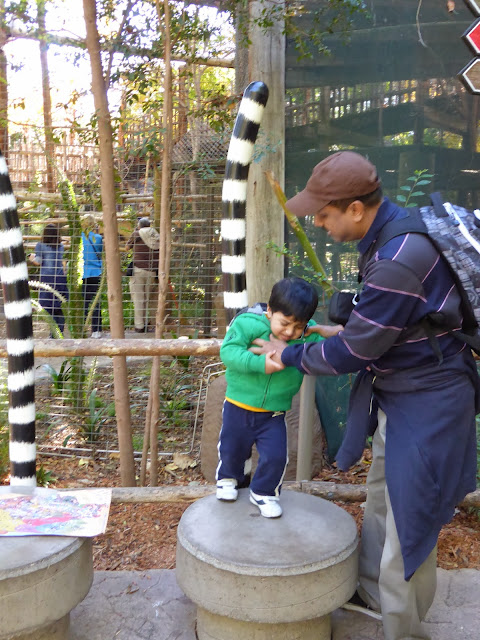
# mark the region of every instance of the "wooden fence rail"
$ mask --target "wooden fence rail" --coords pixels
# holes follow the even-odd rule
[[[156,503],[191,502],[215,493],[215,485],[209,485],[183,486],[132,487],[112,488],[112,503]],[[283,483],[283,488],[313,495],[329,500],[348,502],[364,502],[368,493],[365,485],[342,484],[324,481],[304,481],[300,482],[288,481]],[[480,490],[476,490],[465,497],[460,506],[466,507],[480,507]]]
[[[35,340],[34,347],[34,357],[63,357],[67,358],[78,356],[117,356],[121,355],[150,356],[166,355],[171,356],[180,356],[199,355],[203,356],[218,355],[223,340],[217,339],[153,339],[104,339],[100,341],[95,339],[68,339],[54,340],[50,339],[40,340]],[[7,358],[6,341],[0,341],[0,357]]]

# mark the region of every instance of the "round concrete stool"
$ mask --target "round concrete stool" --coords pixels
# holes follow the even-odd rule
[[[178,527],[176,570],[177,580],[184,593],[197,605],[197,636],[201,640],[331,640],[330,612],[345,603],[355,591],[357,582],[357,529],[352,517],[336,505],[317,497],[291,491],[283,491],[281,501],[284,515],[278,519],[268,519],[261,516],[258,508],[250,503],[248,490],[240,490],[238,501],[230,503],[218,501],[215,496],[209,496],[194,503],[184,512]]]
[[[87,595],[93,580],[92,546],[90,538],[84,538],[52,536],[26,536],[24,537],[6,537],[0,540],[1,549],[0,568],[0,640],[68,640],[69,634],[70,611]]]

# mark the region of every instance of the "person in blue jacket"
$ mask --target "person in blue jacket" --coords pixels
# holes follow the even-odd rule
[[[277,339],[256,341],[255,353],[275,352],[271,359],[280,368],[294,366],[301,372],[313,375],[333,375],[359,371],[351,395],[345,436],[336,458],[339,469],[346,470],[362,456],[367,435],[373,434],[373,461],[367,478],[368,494],[362,527],[358,590],[355,599],[382,613],[385,640],[430,639],[423,622],[436,592],[436,545],[441,526],[451,520],[456,505],[476,487],[476,439],[475,416],[479,411],[479,380],[471,350],[446,329],[459,330],[462,324],[460,296],[445,262],[426,236],[412,233],[393,238],[378,249],[375,241],[386,222],[406,216],[406,211],[383,196],[376,168],[364,157],[348,150],[328,156],[314,168],[305,188],[286,203],[296,216],[313,215],[316,226],[323,227],[335,242],[357,241],[363,289],[343,331],[319,344],[289,345]],[[449,325],[432,329],[441,353],[440,359],[421,321],[427,314],[441,310]]]
[[[63,333],[65,324],[65,320],[62,308],[62,298],[67,300],[69,295],[65,270],[64,249],[60,236],[58,226],[53,224],[47,224],[44,229],[41,241],[36,244],[34,253],[29,255],[29,261],[33,264],[40,267],[40,282],[48,287],[40,288],[38,302],[52,317],[58,326],[59,330]],[[52,332],[50,337],[56,337]],[[56,293],[60,294],[60,298]]]
[[[219,461],[216,472],[218,500],[236,501],[239,487],[246,485],[245,462],[250,459],[252,446],[256,445],[259,456],[258,465],[250,485],[250,501],[259,507],[261,515],[268,518],[276,518],[282,514],[279,498],[288,459],[285,414],[291,407],[293,397],[299,390],[304,376],[293,366],[277,372],[277,366],[272,364],[272,355],[255,355],[249,350],[256,338],[267,338],[272,334],[288,343],[302,346],[308,342],[321,340],[326,331],[330,336],[337,328],[315,324],[311,319],[318,305],[318,296],[314,286],[301,278],[285,278],[275,284],[272,289],[268,305],[259,303],[238,313],[230,325],[221,347],[220,356],[226,367],[227,390],[222,416],[222,426],[218,443]]]
[[[101,282],[102,268],[103,238],[98,232],[98,226],[93,214],[85,214],[82,218],[82,232],[81,236],[83,249],[83,272],[82,293],[84,305],[84,322],[86,318],[90,307],[95,298]],[[92,317],[92,338],[100,338],[102,334],[101,302],[99,298],[93,310]]]

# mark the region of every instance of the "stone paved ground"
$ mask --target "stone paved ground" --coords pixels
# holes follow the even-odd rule
[[[87,597],[71,612],[71,640],[195,640],[195,606],[181,591],[176,582],[174,570],[157,570],[145,572],[121,571],[110,572],[96,571],[93,585]],[[478,640],[480,625],[480,571],[471,569],[447,571],[438,569],[439,584],[436,598],[427,618],[428,627],[433,640]],[[380,623],[362,614],[338,610],[332,616],[334,634],[332,640],[384,640]]]

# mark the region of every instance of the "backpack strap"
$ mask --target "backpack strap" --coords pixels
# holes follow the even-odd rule
[[[452,336],[467,344],[476,354],[480,356],[480,337],[477,333],[472,335],[461,331],[448,331]]]
[[[430,195],[431,202],[437,217],[448,217],[448,213],[445,208],[443,203],[443,199],[440,192],[435,192]]]
[[[101,260],[101,254],[97,251],[97,247],[95,245],[91,240],[89,236],[90,234],[88,236],[85,234],[84,234],[86,238],[92,247],[96,255],[97,259]]]
[[[427,236],[432,242],[439,253],[442,254],[441,250],[435,243],[429,234],[427,227],[421,217],[419,207],[411,207],[404,210],[408,214],[400,219],[396,219],[389,222],[382,228],[376,240],[376,248],[379,249],[389,241],[395,237],[409,233],[419,233]],[[433,208],[437,217],[448,217],[448,213],[444,206],[442,197],[440,192],[433,192],[430,197]]]
[[[419,207],[406,208],[407,215],[403,218],[390,221],[382,228],[376,240],[376,249],[379,249],[395,237],[409,233],[419,233],[426,236],[438,252],[448,267],[461,299],[463,319],[463,331],[453,331],[445,326],[445,330],[451,335],[466,344],[480,356],[480,337],[476,330],[478,326],[466,293],[457,274],[443,256],[443,252],[429,233],[427,228],[421,217]],[[428,315],[420,321],[420,323],[428,338],[434,352],[441,365],[443,358],[434,329],[440,327],[441,323],[434,313]],[[435,192],[430,195],[432,205],[437,217],[443,218],[449,215],[444,206],[442,197],[440,192]]]
[[[395,237],[410,233],[419,233],[428,236],[428,230],[420,215],[418,207],[413,207],[404,210],[408,213],[405,217],[392,220],[383,226],[376,240],[375,247],[377,250],[384,246],[388,242]]]

